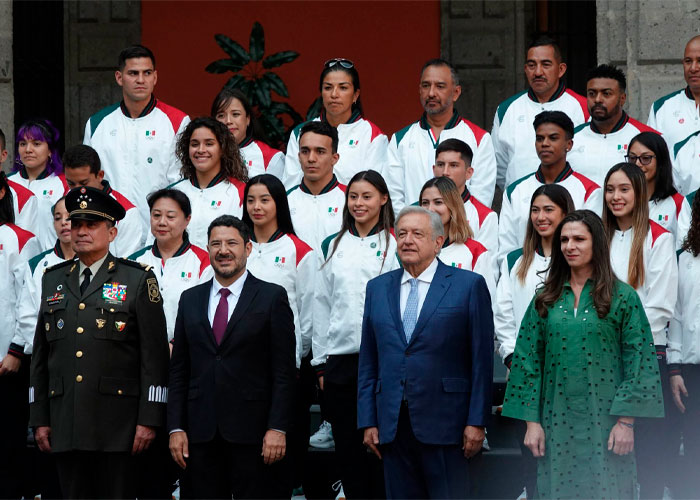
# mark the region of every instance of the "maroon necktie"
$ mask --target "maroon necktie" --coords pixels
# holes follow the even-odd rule
[[[227,298],[231,291],[226,288],[221,288],[219,292],[220,296],[220,299],[216,309],[213,321],[212,328],[217,345],[220,345],[225,333],[228,321],[228,302]]]

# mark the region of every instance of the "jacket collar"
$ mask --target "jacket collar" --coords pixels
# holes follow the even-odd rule
[[[147,116],[156,107],[157,101],[154,95],[152,94],[148,103],[146,106],[137,118],[141,118]],[[132,118],[125,104],[124,99],[120,103],[120,108],[124,116],[128,118]]]
[[[569,163],[567,161],[565,166],[561,173],[555,178],[554,183],[558,183],[564,180],[573,174],[574,172]],[[540,183],[545,184],[545,179],[541,169],[541,164],[535,173],[535,177]]]
[[[467,187],[465,186],[464,190],[461,195],[461,197],[464,203],[466,203],[470,200],[471,196],[471,195]]]
[[[18,174],[24,179],[29,179],[29,175],[28,174],[25,166],[23,164],[18,171]],[[43,179],[49,177],[48,169],[45,168],[37,177],[35,180],[38,180]]]
[[[616,132],[622,129],[629,121],[629,117],[626,112],[622,109],[622,115],[620,119],[608,134]],[[597,134],[602,134],[592,119],[590,122],[590,127],[593,132]]]
[[[558,86],[556,90],[552,95],[547,102],[552,102],[561,97],[566,90],[566,87],[561,79]],[[538,99],[531,87],[528,87],[527,94],[530,100],[536,103],[540,103]]]
[[[348,230],[350,234],[354,236],[359,237],[359,233],[356,227],[354,220],[350,220],[350,225]],[[379,223],[377,223],[370,231],[367,235],[367,237],[374,235],[380,232],[381,228]]]
[[[325,194],[329,192],[340,184],[334,173],[333,175],[331,181],[321,190],[319,194]],[[312,194],[308,187],[305,184],[303,178],[298,188],[303,192],[307,194]]]
[[[210,188],[226,180],[226,175],[221,170],[209,183],[204,189]],[[196,188],[201,189],[201,188],[195,174],[190,181],[192,185]]]
[[[453,115],[443,129],[445,130],[454,128],[459,122],[462,119],[455,108]],[[427,113],[424,112],[421,116],[419,123],[420,127],[425,130],[430,130],[431,128],[427,120]]]
[[[270,243],[278,240],[283,237],[286,233],[285,233],[278,228],[271,236],[266,243]],[[257,241],[255,237],[254,231],[252,231],[251,234],[251,239],[252,241],[257,243]],[[262,242],[260,243],[264,243],[266,242]]]
[[[353,109],[350,117],[346,123],[344,124],[351,124],[356,122],[362,119],[362,114],[357,109]],[[327,122],[327,119],[325,109],[322,109],[320,115],[320,120],[326,122]]]
[[[185,230],[182,237],[183,241],[178,250],[174,253],[172,257],[177,257],[183,255],[191,246],[189,239],[188,234]],[[159,249],[157,244],[157,240],[154,240],[151,250],[154,256],[158,258],[163,259]]]

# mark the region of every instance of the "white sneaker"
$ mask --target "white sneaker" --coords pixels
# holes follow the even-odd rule
[[[309,445],[315,448],[325,449],[334,447],[334,441],[332,433],[332,429],[331,424],[326,421],[323,421],[320,426],[318,430],[309,438]]]
[[[346,500],[346,499],[342,485],[341,480],[337,480],[332,486],[333,491],[337,491],[338,492],[335,498],[335,500]]]

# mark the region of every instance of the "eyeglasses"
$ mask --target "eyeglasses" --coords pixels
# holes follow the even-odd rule
[[[629,163],[636,164],[638,161],[641,165],[648,166],[651,162],[657,156],[653,155],[642,155],[640,156],[629,154],[624,157]]]
[[[354,63],[348,59],[342,58],[335,58],[327,60],[324,64],[324,68],[330,68],[336,65],[340,65],[344,68],[349,69],[354,67]]]

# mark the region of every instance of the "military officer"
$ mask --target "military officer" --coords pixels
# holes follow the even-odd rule
[[[134,456],[148,448],[155,436],[156,428],[163,426],[167,399],[168,348],[166,326],[161,297],[155,276],[150,270],[135,262],[115,257],[109,252],[109,245],[117,235],[116,222],[124,217],[124,208],[108,194],[90,187],[80,187],[69,192],[65,201],[71,223],[71,239],[77,258],[49,267],[44,275],[30,376],[30,425],[34,427],[37,444],[42,451],[54,453],[64,498],[134,498]]]

